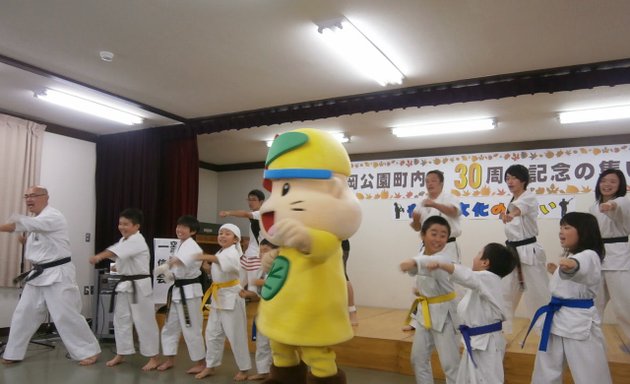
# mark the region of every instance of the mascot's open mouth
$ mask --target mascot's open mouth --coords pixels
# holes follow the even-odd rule
[[[265,231],[269,232],[270,228],[273,226],[275,218],[275,214],[274,210],[269,212],[263,213],[261,219],[262,219],[262,223],[265,230]]]

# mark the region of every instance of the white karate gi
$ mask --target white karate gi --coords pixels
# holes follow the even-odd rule
[[[562,383],[563,366],[565,362],[569,367],[575,384],[606,384],[612,382],[607,360],[600,318],[596,307],[586,308],[572,308],[563,306],[554,314],[547,350],[537,352],[534,370],[532,377],[532,384],[539,384]],[[550,287],[553,296],[566,299],[591,299],[596,297],[601,278],[601,265],[598,254],[591,250],[586,250],[568,257],[578,260],[579,266],[578,270],[571,274],[564,273],[558,268],[551,278]]]
[[[81,313],[82,301],[76,281],[75,265],[71,262],[62,265],[45,269],[41,275],[29,281],[25,285],[20,299],[12,317],[9,336],[3,358],[9,360],[23,360],[30,340],[46,317],[47,311],[72,359],[81,360],[99,354],[101,350],[98,342]],[[38,264],[50,262],[72,256],[71,252],[66,219],[57,209],[47,206],[35,217],[16,215],[11,219],[16,225],[15,232],[28,232],[25,248],[25,258],[31,262]]]
[[[116,293],[114,315],[114,329],[116,345],[116,354],[121,355],[130,355],[136,353],[133,336],[133,328],[135,327],[139,342],[140,352],[143,356],[152,357],[159,354],[159,330],[156,319],[152,292],[151,277],[133,281],[120,282],[116,288]],[[116,264],[117,272],[121,275],[149,275],[150,252],[142,233],[138,232],[125,239],[121,238],[118,243],[106,248],[116,255]],[[133,284],[135,282],[137,303],[133,303]]]
[[[435,346],[445,375],[447,384],[455,383],[459,364],[459,343],[456,331],[459,323],[456,311],[456,300],[441,303],[429,304],[429,311],[432,325],[430,329],[426,329],[421,305],[418,305],[416,320],[416,329],[411,352],[411,364],[414,370],[417,383],[433,383],[433,376],[431,364],[431,355]],[[433,297],[445,295],[454,291],[454,284],[450,281],[449,274],[441,270],[429,271],[422,267],[428,262],[437,262],[450,263],[454,262],[451,256],[442,253],[438,253],[430,256],[422,255],[414,257],[418,268],[408,272],[412,276],[416,275],[416,287],[420,294],[427,297]]]
[[[270,368],[272,363],[272,353],[269,338],[262,334],[259,329],[257,329],[255,342],[256,346],[255,357],[255,362],[257,373],[262,374],[266,374],[270,372]],[[262,279],[267,278],[261,267],[258,271],[258,278]],[[256,286],[257,290],[257,294],[260,296],[261,287]]]
[[[525,285],[524,298],[528,313],[531,318],[536,310],[550,301],[548,273],[546,269],[546,255],[541,245],[537,242],[520,246],[516,248],[519,256]],[[537,217],[539,208],[535,193],[526,190],[519,198],[509,203],[508,210],[512,211],[515,207],[522,211],[520,215],[513,218],[513,220],[505,224],[504,229],[508,241],[521,241],[538,235]],[[516,267],[513,272],[502,279],[507,318],[504,324],[504,330],[507,334],[512,332],[512,319],[523,294],[519,284],[518,270]]]
[[[247,335],[247,319],[244,299],[238,295],[242,288],[240,284],[219,289],[216,297],[212,298],[210,314],[209,314],[205,332],[206,348],[206,367],[213,368],[221,365],[226,335],[230,345],[237,365],[240,371],[245,371],[251,369],[251,360],[248,348]],[[220,262],[211,264],[211,274],[213,283],[226,283],[233,280],[239,280],[240,260],[240,254],[235,245],[228,248],[220,250],[216,255]]]
[[[476,327],[489,325],[505,320],[505,304],[502,292],[501,277],[489,271],[473,271],[468,268],[455,264],[455,269],[451,279],[469,289],[459,303],[457,309],[458,314],[462,323],[470,327]],[[477,366],[474,365],[466,349],[463,350],[457,377],[457,384],[469,383],[474,384],[499,384],[504,382],[503,360],[506,347],[506,342],[502,332],[498,331],[472,337],[470,342],[473,356]]]
[[[422,206],[421,201],[414,210],[421,215],[421,225],[429,216],[441,216],[448,221],[450,228],[450,238],[458,238],[462,233],[460,221],[461,215],[461,211],[460,202],[452,194],[442,191],[438,197],[434,201],[440,204],[452,206],[457,208],[457,217],[451,217],[444,214],[436,208]],[[461,257],[456,241],[447,243],[442,252],[451,256],[455,263],[461,263]]]
[[[602,280],[599,293],[596,298],[596,304],[601,317],[607,304],[611,301],[619,326],[629,341],[630,339],[630,243],[626,242],[605,244],[606,255],[602,265]],[[590,213],[596,217],[599,224],[600,231],[603,238],[626,237],[630,234],[630,201],[627,197],[623,196],[612,199],[617,205],[616,209],[606,212],[600,212],[598,202],[590,208]]]
[[[254,282],[258,275],[261,267],[261,263],[259,245],[259,241],[262,240],[262,234],[260,233],[257,239],[250,224],[249,229],[249,242],[247,248],[241,257],[240,282],[243,287],[252,292],[256,292],[256,288]],[[259,211],[252,211],[252,220],[260,220],[261,216]]]
[[[167,318],[161,332],[162,351],[165,356],[176,356],[180,338],[182,332],[192,361],[199,361],[205,357],[205,347],[202,333],[203,317],[201,310],[201,299],[203,294],[200,282],[181,287],[184,291],[190,322],[190,326],[186,325],[184,307],[181,301],[180,288],[174,286],[172,290],[171,303]],[[175,279],[185,280],[198,278],[201,273],[200,269],[202,262],[198,257],[204,252],[193,238],[189,238],[181,243],[174,256],[184,265],[176,264],[171,268]]]

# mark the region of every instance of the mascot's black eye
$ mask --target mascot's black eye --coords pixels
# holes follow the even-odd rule
[[[290,185],[289,183],[285,183],[282,188],[282,196],[284,196],[288,193],[290,189]]]

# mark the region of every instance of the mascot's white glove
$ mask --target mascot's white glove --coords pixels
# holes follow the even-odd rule
[[[164,280],[167,282],[171,282],[175,280],[173,273],[170,270],[168,263],[163,263],[165,264],[160,265],[154,269],[154,272],[155,276],[163,275]]]
[[[262,266],[264,272],[267,273],[271,270],[271,267],[273,263],[279,252],[277,249],[275,249],[270,251],[263,254],[261,262]]]
[[[304,253],[310,253],[312,240],[307,226],[306,226],[301,222],[295,219],[287,218],[275,223],[271,231],[269,241],[277,245],[290,248],[295,248]]]

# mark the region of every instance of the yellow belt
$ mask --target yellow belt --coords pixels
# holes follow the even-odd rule
[[[206,303],[210,297],[218,303],[218,291],[223,288],[226,288],[238,285],[241,282],[237,279],[229,281],[220,283],[214,282],[211,285],[205,292],[201,302],[201,310],[203,311],[205,307]]]
[[[428,329],[432,328],[432,324],[431,319],[429,308],[429,304],[434,304],[446,302],[450,301],[456,298],[456,292],[454,291],[447,294],[432,297],[428,297],[420,295],[415,299],[409,312],[406,319],[406,324],[408,324],[411,319],[411,315],[416,312],[419,304],[421,304],[422,308],[422,312],[424,321],[424,327]]]

